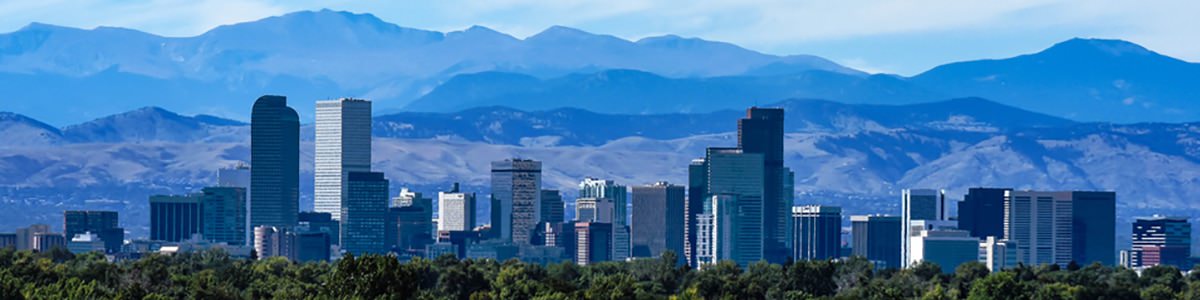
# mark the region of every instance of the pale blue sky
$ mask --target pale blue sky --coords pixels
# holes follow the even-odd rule
[[[1190,61],[1200,61],[1200,1],[1116,1],[1034,0],[988,1],[941,0],[915,1],[893,0],[864,1],[732,0],[705,1],[671,0],[662,1],[562,0],[436,1],[192,0],[0,0],[0,32],[11,32],[33,21],[74,27],[119,26],[170,36],[196,35],[218,25],[248,21],[299,10],[333,9],[375,14],[383,20],[403,26],[444,31],[460,30],[478,23],[522,38],[552,25],[561,25],[632,39],[669,33],[735,43],[754,50],[775,54],[814,54],[866,71],[911,75],[946,62],[986,58],[1000,58],[1038,51],[1056,42],[1073,37],[1119,38],[1133,41],[1158,52]]]

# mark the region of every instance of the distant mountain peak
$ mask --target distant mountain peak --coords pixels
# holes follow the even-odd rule
[[[1132,42],[1116,39],[1075,38],[1058,43],[1045,50],[1041,53],[1050,53],[1063,52],[1068,53],[1097,52],[1112,56],[1141,55],[1156,55],[1158,54],[1142,46]]]
[[[595,34],[579,29],[559,25],[555,25],[525,39],[529,42],[550,41],[573,42],[602,39],[629,42],[616,36]]]

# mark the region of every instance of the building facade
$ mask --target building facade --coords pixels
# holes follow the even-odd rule
[[[784,129],[784,110],[780,108],[766,108],[752,107],[746,110],[746,117],[738,120],[738,147],[745,153],[761,154],[763,158],[762,206],[763,216],[764,258],[773,263],[782,263],[792,254],[790,250],[791,210],[791,198],[793,191],[784,189],[793,185],[786,181],[792,178],[791,171],[784,167],[783,145]]]
[[[587,265],[612,260],[612,241],[613,225],[608,223],[582,222],[575,222],[575,228],[576,246],[575,263],[581,265]]]
[[[192,235],[202,233],[203,224],[202,193],[182,196],[174,195],[159,195],[150,197],[150,239],[158,241],[179,242],[192,238]]]
[[[841,245],[841,208],[835,206],[807,205],[792,207],[792,215],[794,227],[792,231],[794,251],[791,257],[796,260],[826,260],[840,257]]]
[[[209,187],[202,190],[201,204],[203,213],[203,223],[202,232],[206,240],[213,242],[237,246],[245,246],[250,244],[245,238],[247,235],[245,231],[247,219],[246,214],[245,189],[238,187]]]
[[[340,246],[343,251],[357,255],[386,253],[385,236],[386,218],[388,211],[388,189],[389,183],[382,172],[348,172],[347,177],[347,192],[342,202],[342,212]]]
[[[1095,262],[1108,266],[1116,265],[1116,196],[1114,192],[1083,191],[1073,191],[1070,196],[1072,200],[1072,260],[1082,265],[1088,265]]]
[[[1132,249],[1129,256],[1131,267],[1148,267],[1158,265],[1171,265],[1183,270],[1190,270],[1189,258],[1191,253],[1191,242],[1192,228],[1186,217],[1176,217],[1154,216],[1150,217],[1137,218],[1132,225]]]
[[[1073,221],[1071,192],[1008,191],[1005,197],[1004,220],[1005,239],[1015,242],[1021,255],[1018,261],[1027,265],[1057,264],[1065,267],[1072,259],[1073,231]]]
[[[533,232],[540,221],[541,211],[541,162],[532,160],[520,159],[508,159],[503,161],[492,162],[491,166],[492,194],[492,229],[498,233],[497,237],[502,240],[509,241],[517,245],[531,245]]]
[[[657,182],[650,185],[632,187],[632,224],[631,229],[632,257],[659,257],[666,251],[671,251],[679,258],[679,262],[686,262],[683,255],[684,245],[685,187],[664,182]]]
[[[852,255],[863,257],[873,262],[879,269],[892,268],[901,268],[901,218],[896,216],[869,215],[871,216],[851,216],[852,232]]]
[[[919,220],[946,220],[945,207],[945,198],[944,191],[931,189],[906,189],[902,191],[902,209],[901,216],[902,220],[901,245],[901,267],[906,267],[911,260],[911,253],[909,243],[912,237],[915,233],[912,227],[912,222]]]
[[[713,209],[716,252],[718,260],[732,260],[743,266],[747,266],[764,258],[764,244],[767,240],[764,234],[763,209],[763,155],[758,153],[745,153],[739,148],[708,148],[706,157],[708,178],[705,185],[712,200]]]
[[[281,96],[261,96],[254,104],[251,119],[251,189],[250,222],[251,226],[264,225],[289,228],[296,226],[299,207],[299,116],[293,109],[287,106],[286,98]]]
[[[476,195],[472,193],[461,192],[457,183],[455,183],[449,192],[439,192],[438,198],[439,198],[437,230],[440,232],[457,231],[469,231],[474,229],[476,225]]]
[[[314,210],[318,212],[329,212],[335,220],[340,220],[341,203],[346,186],[346,174],[350,172],[369,172],[371,160],[371,119],[372,103],[366,100],[344,98],[335,100],[317,101],[315,113],[314,192]]]
[[[561,192],[557,190],[541,190],[541,203],[540,207],[541,213],[541,221],[547,223],[561,223],[565,221],[564,209],[564,203]]]
[[[971,236],[983,240],[990,236],[1003,239],[1004,235],[1003,226],[1005,193],[1012,189],[998,188],[970,188],[958,207],[958,216],[959,228],[970,232]]]

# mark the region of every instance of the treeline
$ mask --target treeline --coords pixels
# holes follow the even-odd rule
[[[611,262],[582,266],[566,263],[543,266],[515,261],[461,260],[448,256],[432,260],[401,262],[390,256],[347,257],[334,263],[295,264],[280,258],[252,261],[233,258],[219,251],[172,255],[151,255],[139,260],[110,263],[100,254],[73,255],[59,250],[42,253],[0,250],[0,299],[426,299],[1200,299],[1200,276],[1184,276],[1174,267],[1156,267],[1145,270],[1141,276],[1128,269],[1092,265],[1084,267],[1072,265],[1062,270],[1056,266],[1022,267],[990,274],[984,266],[975,262],[959,266],[953,275],[943,275],[937,265],[924,264],[906,270],[875,270],[868,261],[857,258],[844,261],[809,261],[778,265],[759,263],[744,269],[727,262],[699,271],[677,266],[673,256],[622,263]]]

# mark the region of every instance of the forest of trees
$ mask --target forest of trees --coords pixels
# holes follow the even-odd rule
[[[516,261],[461,260],[448,256],[432,260],[401,261],[391,256],[346,257],[334,263],[295,264],[279,257],[256,261],[233,258],[219,251],[171,255],[153,255],[137,260],[110,263],[100,254],[73,255],[61,250],[38,253],[0,249],[0,299],[331,299],[787,299],[1200,299],[1200,271],[1186,277],[1174,267],[1155,267],[1143,271],[1142,276],[1125,268],[1090,265],[1022,267],[991,274],[982,264],[970,263],[957,267],[955,274],[943,275],[937,265],[924,264],[906,270],[874,270],[871,263],[860,258],[838,261],[808,261],[779,265],[760,263],[742,269],[728,262],[698,271],[676,265],[674,255],[629,262],[609,262],[586,266],[564,263],[544,266]]]

